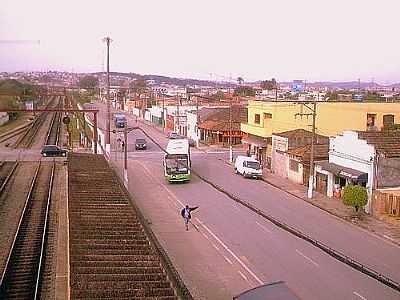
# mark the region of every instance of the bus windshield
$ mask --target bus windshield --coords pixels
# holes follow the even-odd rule
[[[188,163],[188,156],[186,155],[166,155],[165,160],[166,167],[166,171],[168,175],[177,174],[184,174],[188,173],[189,166]]]

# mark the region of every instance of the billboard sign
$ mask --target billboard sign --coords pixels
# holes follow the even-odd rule
[[[293,80],[292,85],[292,91],[297,92],[303,92],[305,89],[305,84],[303,80]]]
[[[363,95],[361,94],[354,94],[352,97],[353,101],[363,101]]]

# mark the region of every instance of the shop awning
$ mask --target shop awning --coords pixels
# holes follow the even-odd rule
[[[263,148],[267,147],[267,143],[265,139],[264,138],[252,135],[248,135],[250,136],[244,137],[242,139],[242,143],[247,144],[249,144],[254,145],[258,147]]]
[[[364,172],[347,167],[341,166],[337,164],[333,163],[331,163],[328,161],[321,161],[315,164],[319,165],[324,170],[332,173],[340,177],[343,177],[351,179],[358,182],[367,182],[368,180],[368,174]]]

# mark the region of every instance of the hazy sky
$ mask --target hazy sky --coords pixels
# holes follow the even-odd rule
[[[144,74],[160,74],[181,77],[190,77],[206,79],[218,79],[242,76],[246,81],[275,78],[279,81],[296,79],[317,80],[350,80],[375,81],[385,83],[400,82],[400,0],[241,0],[116,0],[110,1],[70,0],[2,0],[0,7],[0,40],[40,40],[40,44],[12,44],[0,43],[0,71],[61,70],[80,72],[104,71],[105,65],[105,45],[101,39],[108,34],[112,39],[110,64],[112,71],[134,72]]]

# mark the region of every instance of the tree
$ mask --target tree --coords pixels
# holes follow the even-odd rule
[[[358,212],[359,208],[365,206],[368,202],[368,195],[367,190],[366,188],[359,185],[349,185],[344,188],[342,199],[343,197],[343,202],[346,206],[350,206],[354,207],[356,212]]]
[[[88,75],[81,78],[80,79],[78,83],[78,85],[80,88],[87,89],[93,89],[96,87],[97,87],[99,81],[97,77],[90,75]]]
[[[237,80],[238,84],[241,85],[243,84],[244,80],[242,77],[238,77]]]
[[[255,92],[253,88],[248,86],[239,86],[241,87],[237,87],[234,91],[234,96],[255,96]]]
[[[272,80],[266,80],[261,83],[261,87],[264,89],[268,90],[272,90],[276,88],[277,84],[276,80],[275,79],[275,78],[270,79]]]
[[[222,100],[225,99],[225,95],[223,91],[219,90],[213,95],[213,99],[214,98],[218,100]]]
[[[138,96],[140,99],[140,95],[144,94],[148,89],[147,83],[145,79],[143,77],[139,77],[134,81],[131,82],[130,85],[131,90],[135,93],[139,95]]]

